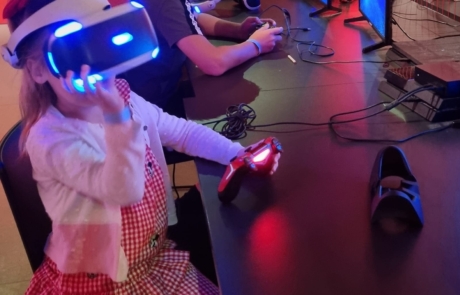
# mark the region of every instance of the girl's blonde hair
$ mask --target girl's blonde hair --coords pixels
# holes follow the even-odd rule
[[[24,39],[17,48],[17,53],[19,60],[19,65],[22,70],[22,78],[19,96],[19,104],[22,120],[22,131],[19,142],[20,150],[25,154],[25,143],[32,127],[46,111],[50,105],[55,105],[57,98],[55,93],[48,82],[41,84],[35,82],[27,65],[27,60],[33,60],[39,63],[41,67],[46,67],[46,65],[43,48],[44,48],[44,43],[51,34],[50,28],[42,28],[31,34]],[[13,31],[30,15],[35,12],[28,11],[26,10],[19,12],[15,15],[9,21],[10,30]]]

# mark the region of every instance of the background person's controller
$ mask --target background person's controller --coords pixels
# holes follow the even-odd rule
[[[278,140],[274,137],[269,137],[247,148],[242,155],[232,159],[226,170],[218,187],[218,195],[220,200],[224,203],[228,203],[234,200],[239,191],[241,183],[245,175],[249,172],[255,172],[264,174],[268,174],[273,166],[275,155],[282,152],[282,147]]]
[[[263,27],[263,26],[267,24],[267,22],[263,22],[262,24],[256,25],[256,30],[258,30]],[[268,29],[277,28],[276,26],[270,25],[269,25]],[[281,32],[282,33],[278,33],[275,35],[280,35],[283,33]]]
[[[256,30],[260,29],[261,28],[266,24],[267,24],[267,22],[263,22],[263,23],[256,25]],[[270,25],[269,24],[269,29],[274,28],[276,28],[276,26]]]

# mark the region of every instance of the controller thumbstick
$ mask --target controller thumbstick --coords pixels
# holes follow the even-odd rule
[[[249,157],[246,157],[243,159],[246,166],[248,168],[253,171],[257,171],[257,167],[256,166]]]
[[[282,151],[283,153],[283,150],[281,144],[278,143],[276,146],[276,150],[281,153]]]

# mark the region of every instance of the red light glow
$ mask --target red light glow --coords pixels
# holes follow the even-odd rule
[[[255,162],[255,163],[264,161],[270,153],[270,150],[269,149],[265,149],[265,150],[261,152],[253,158],[253,162]]]

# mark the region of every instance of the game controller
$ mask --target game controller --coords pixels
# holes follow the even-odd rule
[[[261,28],[265,25],[267,24],[267,22],[263,22],[263,23],[256,25],[256,30],[260,29]],[[276,28],[276,26],[271,25],[270,24],[269,29],[274,28]]]
[[[246,174],[252,172],[267,174],[271,171],[276,154],[283,152],[280,142],[274,137],[269,137],[253,145],[252,145],[244,150],[244,154],[233,158],[227,168],[218,187],[218,198],[224,203],[229,203],[235,199],[239,191],[243,179]]]

